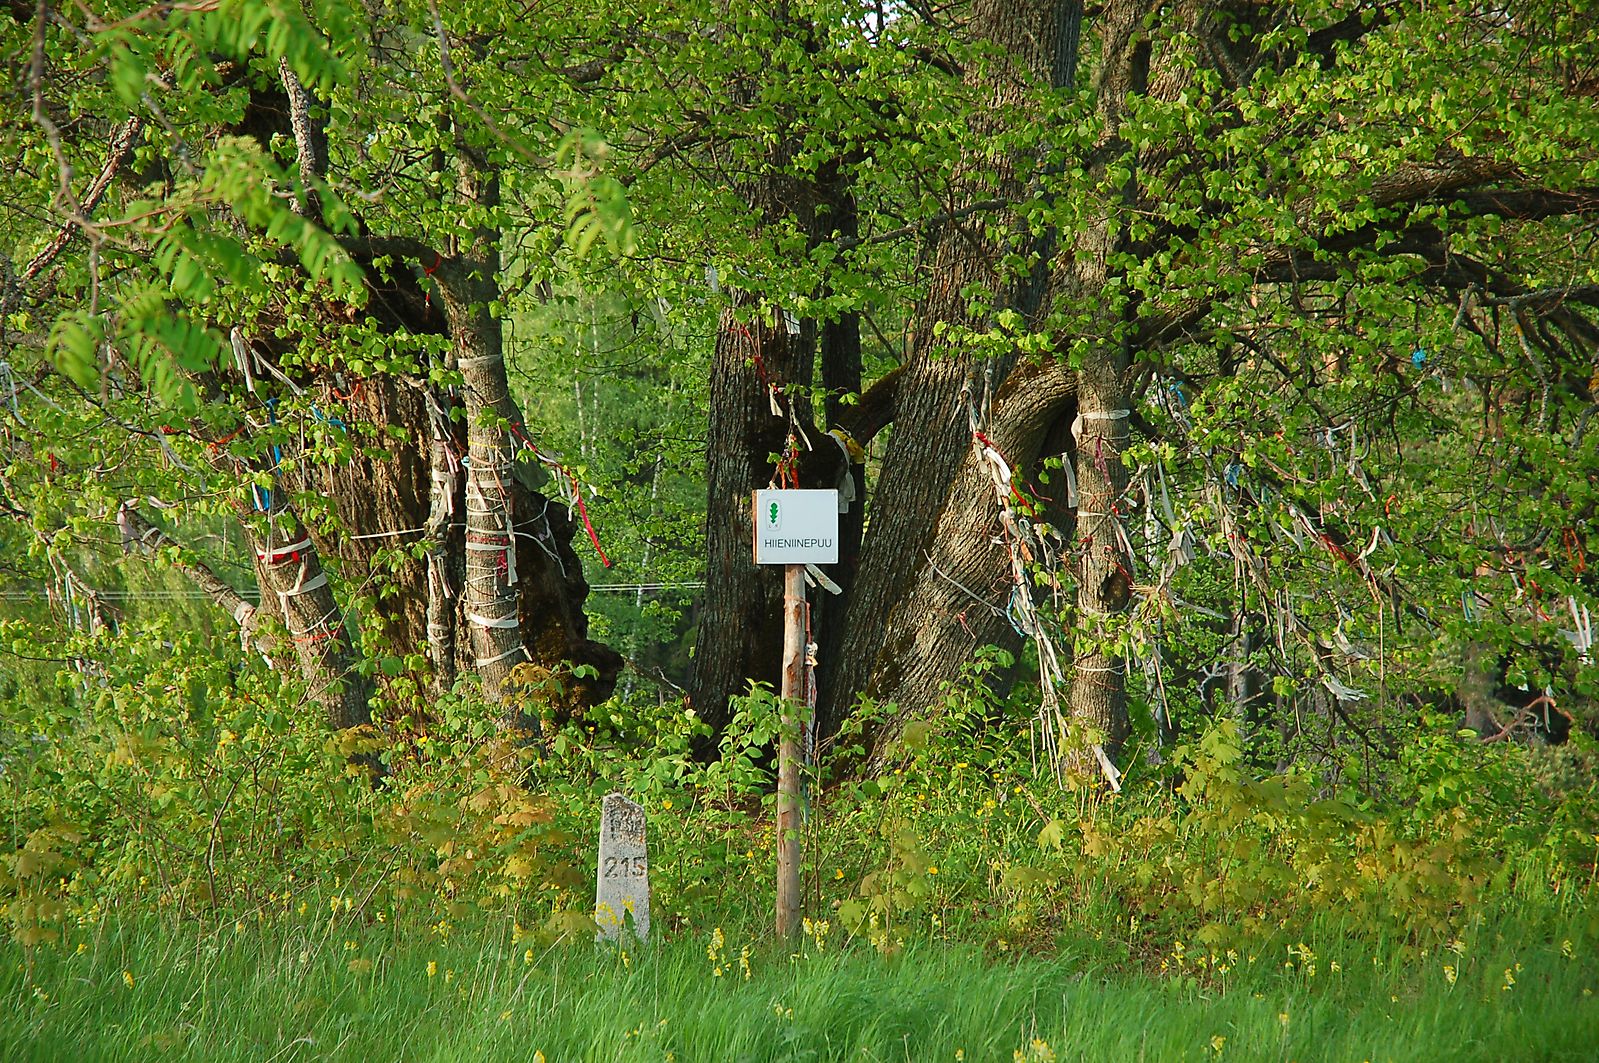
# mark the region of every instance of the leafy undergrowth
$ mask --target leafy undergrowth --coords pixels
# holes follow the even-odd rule
[[[980,683],[951,691],[935,722],[911,723],[875,778],[861,778],[858,734],[842,734],[808,785],[804,836],[806,940],[799,961],[767,943],[774,873],[769,750],[780,725],[777,700],[758,691],[741,700],[714,763],[689,756],[702,725],[682,708],[611,703],[530,745],[498,736],[492,711],[467,690],[382,733],[328,734],[293,711],[281,680],[164,646],[155,637],[108,656],[88,713],[65,717],[15,700],[0,703],[6,732],[28,738],[0,750],[0,902],[9,934],[0,989],[18,1021],[0,1025],[0,1058],[389,1058],[715,1058],[1096,1058],[1591,1058],[1595,1029],[1599,815],[1592,744],[1577,738],[1559,754],[1463,740],[1444,722],[1415,729],[1364,789],[1304,768],[1274,774],[1251,764],[1235,722],[1223,719],[1152,763],[1136,761],[1120,797],[1063,785],[1031,763],[1025,712],[987,700]],[[590,941],[598,803],[607,791],[624,791],[648,810],[654,947],[646,954],[595,953]],[[374,789],[350,757],[380,751],[389,762],[386,782]]]
[[[966,946],[926,939],[888,957],[871,948],[843,946],[816,928],[790,953],[757,936],[715,929],[627,951],[574,943],[540,947],[492,917],[468,927],[357,925],[315,913],[294,921],[214,927],[149,923],[88,927],[51,949],[2,951],[0,1059],[376,1060],[912,1060],[1185,1059],[1416,1060],[1589,1059],[1599,1038],[1599,967],[1592,952],[1527,932],[1519,922],[1483,927],[1475,939],[1424,951],[1352,945],[1331,922],[1285,948],[1241,957],[1216,981],[1147,974],[1105,962],[1091,941],[1065,945],[1048,958],[997,959]]]

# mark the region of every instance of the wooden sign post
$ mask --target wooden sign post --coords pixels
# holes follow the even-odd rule
[[[803,761],[802,735],[809,724],[809,692],[806,687],[806,635],[808,619],[805,579],[806,564],[837,564],[837,492],[816,490],[762,490],[754,495],[755,563],[784,565],[784,640],[782,664],[780,737],[778,751],[776,932],[779,937],[789,937],[800,928],[802,848],[800,838],[801,780]]]
[[[800,836],[800,774],[802,763],[801,732],[808,722],[804,717],[808,706],[804,664],[807,604],[803,564],[785,566],[784,597],[784,638],[781,686],[782,709],[778,757],[778,784],[776,802],[777,836],[777,874],[776,931],[779,938],[791,935],[799,927],[801,851]]]

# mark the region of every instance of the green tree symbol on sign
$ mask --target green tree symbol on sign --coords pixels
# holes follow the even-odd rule
[[[771,501],[769,508],[769,522],[774,525],[777,523],[779,514],[779,503],[775,501]]]

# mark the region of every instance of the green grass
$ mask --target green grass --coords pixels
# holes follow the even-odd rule
[[[1239,957],[1223,972],[1175,962],[1109,966],[1092,944],[1066,945],[1050,957],[987,956],[969,946],[923,941],[888,959],[861,945],[792,954],[730,934],[715,963],[703,934],[627,954],[585,946],[528,947],[498,925],[399,933],[382,924],[358,928],[289,923],[205,930],[193,924],[104,926],[28,956],[12,945],[0,949],[0,1060],[530,1060],[716,1060],[1003,1060],[1023,1059],[1590,1060],[1599,1048],[1599,962],[1555,935],[1480,930],[1453,951],[1355,942],[1327,926],[1296,959],[1282,942]],[[748,977],[739,955],[750,944]]]

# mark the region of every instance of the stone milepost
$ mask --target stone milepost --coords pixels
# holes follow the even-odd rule
[[[648,941],[650,910],[645,809],[620,793],[610,793],[603,798],[599,841],[595,915],[598,941],[621,941],[628,930],[641,942]]]

